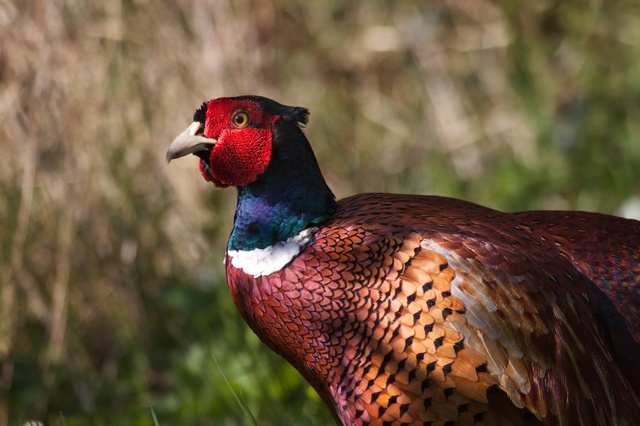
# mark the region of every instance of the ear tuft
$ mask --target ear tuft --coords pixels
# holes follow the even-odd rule
[[[281,115],[282,119],[289,121],[293,121],[297,122],[302,125],[306,125],[308,122],[310,113],[308,109],[301,107],[287,107]]]

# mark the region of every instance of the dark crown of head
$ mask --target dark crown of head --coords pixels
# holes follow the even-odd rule
[[[288,121],[294,121],[300,124],[304,125],[308,123],[308,117],[310,113],[308,109],[301,107],[287,106],[267,98],[260,96],[255,96],[245,95],[247,96],[232,97],[233,100],[249,100],[261,105],[264,110],[271,114],[279,116]],[[208,106],[211,101],[206,101],[195,111],[193,119],[195,122],[205,123],[206,119],[206,113]]]

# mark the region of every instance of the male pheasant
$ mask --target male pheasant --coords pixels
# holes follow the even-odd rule
[[[561,424],[580,425],[640,424],[640,222],[594,213],[548,211],[503,213],[463,201],[441,197],[386,194],[361,194],[335,202],[300,125],[308,123],[308,109],[283,105],[256,95],[206,101],[195,113],[194,122],[169,146],[167,161],[192,153],[199,157],[202,176],[218,187],[237,186],[237,209],[225,259],[228,288],[242,316],[263,342],[294,365],[321,396],[337,420],[345,425]]]

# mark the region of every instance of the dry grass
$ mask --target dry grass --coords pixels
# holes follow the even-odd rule
[[[205,98],[252,93],[311,108],[311,123],[307,131],[331,186],[339,197],[362,191],[442,193],[504,208],[578,208],[613,212],[640,190],[640,59],[640,6],[632,2],[550,3],[440,1],[432,2],[314,2],[199,0],[178,2],[139,0],[105,2],[0,0],[0,187],[0,426],[32,419],[56,421],[63,412],[67,422],[151,422],[147,406],[156,404],[160,424],[211,424],[211,419],[235,425],[243,418],[231,400],[222,380],[204,383],[198,395],[188,394],[195,385],[184,378],[191,367],[198,373],[214,364],[205,356],[200,361],[198,348],[214,346],[223,366],[262,425],[285,419],[320,423],[318,399],[304,394],[304,385],[272,356],[244,354],[261,348],[239,324],[221,281],[220,261],[233,212],[233,191],[214,191],[199,178],[194,161],[178,162],[167,170],[162,159],[169,141],[189,123],[193,111]],[[281,384],[255,386],[256,380],[280,380],[245,371],[252,362],[283,375]],[[274,394],[262,403],[252,388]]]

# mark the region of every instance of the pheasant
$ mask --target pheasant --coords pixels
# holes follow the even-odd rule
[[[337,422],[347,425],[559,424],[582,425],[638,424],[640,405],[640,221],[587,212],[541,211],[504,213],[464,201],[441,197],[374,193],[356,195],[337,201],[324,179],[302,127],[307,124],[309,111],[255,95],[208,100],[195,113],[193,123],[171,143],[165,158],[169,161],[192,153],[198,157],[202,176],[217,187],[237,187],[237,208],[224,262],[229,290],[242,317],[265,344],[292,364],[320,395]]]

